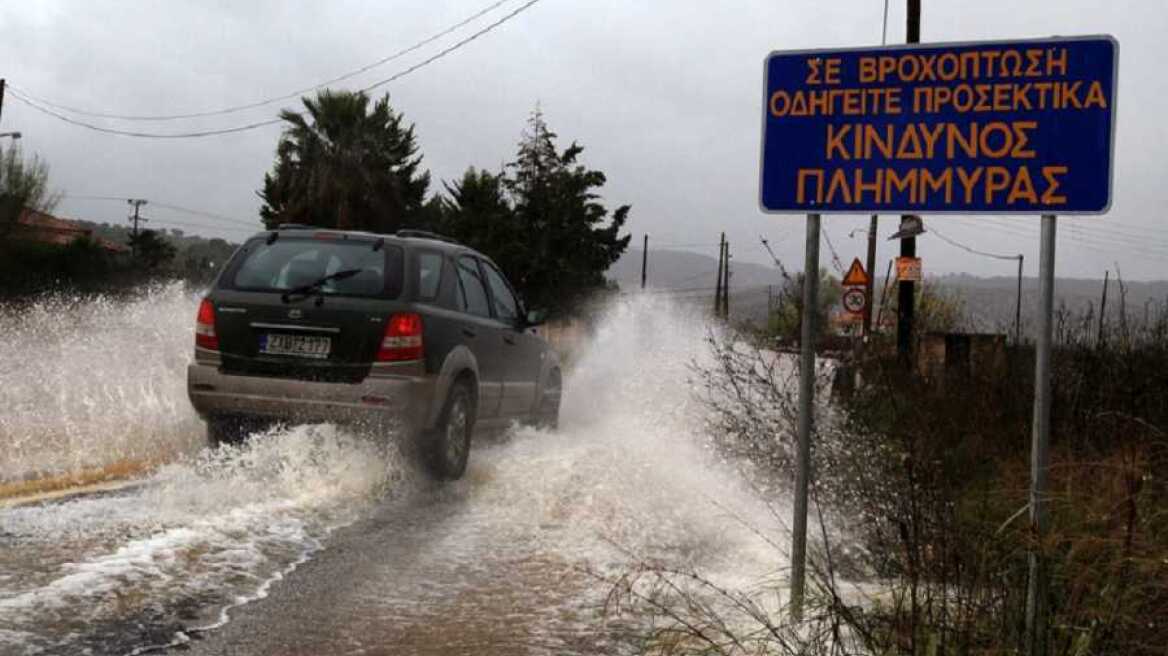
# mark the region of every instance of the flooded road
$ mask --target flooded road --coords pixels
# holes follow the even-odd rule
[[[181,447],[189,435],[158,435],[177,459],[129,490],[53,504],[0,509],[0,654],[125,654],[155,648],[199,654],[583,654],[632,652],[636,633],[625,618],[604,617],[601,607],[610,589],[595,577],[618,574],[639,558],[697,569],[728,587],[747,587],[783,569],[786,557],[767,542],[789,510],[769,507],[707,449],[702,409],[692,396],[693,359],[703,357],[706,326],[663,301],[640,299],[616,303],[568,374],[561,430],[551,433],[521,426],[476,444],[466,478],[453,484],[432,483],[390,442],[327,425],[283,427],[255,437],[244,447],[213,452]],[[180,400],[160,404],[164,431],[188,431]],[[194,313],[194,302],[171,289],[168,303]],[[159,354],[181,362],[186,354]]]

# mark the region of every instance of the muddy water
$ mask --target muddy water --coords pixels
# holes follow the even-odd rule
[[[291,654],[296,653],[609,653],[627,650],[627,627],[605,619],[598,610],[607,591],[590,573],[614,574],[639,557],[700,569],[723,585],[742,588],[780,571],[786,558],[754,530],[772,534],[785,509],[768,508],[704,448],[702,409],[692,400],[692,361],[703,356],[704,324],[663,302],[646,299],[615,304],[568,378],[561,430],[554,433],[519,427],[476,446],[466,479],[446,486],[431,483],[389,445],[327,425],[276,429],[238,450],[198,454],[169,465],[131,491],[59,504],[0,511],[0,653],[127,653],[144,646],[189,642],[195,653]]]

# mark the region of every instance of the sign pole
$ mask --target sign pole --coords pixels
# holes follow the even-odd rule
[[[808,490],[810,474],[810,443],[813,424],[813,412],[815,384],[815,363],[816,319],[818,299],[820,223],[820,214],[808,214],[806,222],[806,237],[802,313],[801,321],[798,438],[791,561],[790,598],[790,611],[794,621],[801,621],[804,601],[807,521],[808,511]]]
[[[1056,216],[1043,214],[1041,222],[1040,277],[1040,301],[1036,350],[1035,393],[1033,413],[1031,459],[1030,519],[1033,538],[1036,542],[1029,554],[1029,570],[1026,611],[1026,639],[1027,653],[1031,656],[1042,656],[1046,655],[1047,619],[1047,575],[1041,548],[1049,526],[1046,497],[1049,449],[1051,402],[1051,374],[1050,367],[1053,315],[1053,298],[1056,237]]]

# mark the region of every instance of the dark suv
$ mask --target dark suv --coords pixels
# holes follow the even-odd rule
[[[328,421],[368,423],[376,427],[396,428],[417,439],[430,470],[439,478],[456,479],[463,475],[474,428],[501,427],[515,420],[554,426],[558,420],[562,377],[558,357],[543,339],[528,330],[542,320],[536,313],[527,313],[507,280],[487,256],[440,236],[419,231],[400,231],[392,236],[298,226],[285,226],[249,238],[231,258],[197,311],[195,359],[188,369],[188,392],[195,409],[206,421],[211,444],[240,440],[246,427],[269,421]]]

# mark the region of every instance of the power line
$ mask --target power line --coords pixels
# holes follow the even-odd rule
[[[159,219],[151,217],[149,221],[155,224],[167,226],[175,226],[195,228],[199,228],[207,230],[219,230],[252,233],[260,232],[260,228],[249,229],[244,227],[212,226],[207,225],[167,219]]]
[[[251,229],[258,223],[258,218],[251,221],[210,212],[157,201],[151,201],[151,206],[212,219],[226,223]],[[120,196],[82,195],[64,194],[62,199],[102,201],[124,202],[130,200],[130,197]]]
[[[73,118],[33,101],[19,93],[13,91],[12,96],[22,103],[40,112],[70,124],[103,133],[140,138],[169,139],[201,138],[243,132],[283,122],[280,118],[270,119],[226,128],[174,133],[157,133],[109,128]],[[362,88],[358,91],[366,92],[380,86],[393,82],[438,60],[492,31],[542,0],[527,0],[529,1],[494,22],[433,55],[384,79]]]
[[[828,246],[832,256],[833,264],[839,274],[843,275],[844,271],[841,261],[829,235],[828,230],[824,227],[822,234]]]
[[[1109,242],[1097,236],[1080,235],[1073,231],[1069,231],[1060,234],[1060,239],[1064,239],[1082,247],[1087,247],[1111,253],[1121,253],[1127,255],[1135,255],[1150,259],[1161,260],[1168,255],[1165,250],[1156,250],[1163,247],[1157,244],[1149,244],[1145,241],[1140,243],[1130,242]],[[1025,225],[1029,228],[1033,228],[1033,224],[1003,224],[995,221],[993,216],[985,219],[976,219],[978,229],[986,229],[1016,237],[1023,237],[1029,239],[1036,239],[1037,235],[1032,231],[1020,226]],[[950,218],[957,219],[973,220],[968,217],[955,216]]]
[[[302,95],[352,78],[416,51],[459,29],[512,0],[498,0],[435,34],[379,60],[320,83],[281,95],[243,104],[216,109],[187,113],[163,115],[127,115],[80,109],[46,100],[18,87],[16,90],[27,98],[47,107],[89,117],[127,121],[169,121],[223,115],[249,110],[296,98]]]
[[[102,133],[141,138],[170,139],[197,138],[229,134],[246,131],[280,123],[282,119],[277,118],[226,128],[177,133],[156,133],[117,129],[105,127],[72,118],[31,101],[15,91],[9,94],[17,100],[35,110],[67,123]]]
[[[930,232],[951,245],[974,254],[1001,260],[1017,260],[1021,255],[1001,255],[978,250],[955,241],[938,232],[932,225],[928,226]]]
[[[192,215],[215,219],[222,221],[239,225],[246,225],[250,227],[259,222],[258,218],[250,221],[208,212],[201,210],[192,209],[181,206],[159,202],[155,202],[154,206]]]
[[[760,240],[762,245],[769,254],[785,280],[790,280],[790,276],[780,260],[775,254],[766,238],[760,235]]]

